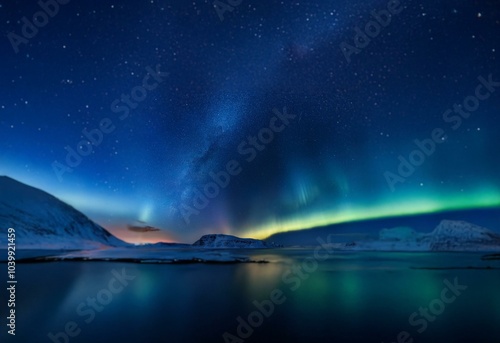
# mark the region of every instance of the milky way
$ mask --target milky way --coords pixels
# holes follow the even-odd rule
[[[262,237],[273,233],[363,219],[500,205],[500,154],[499,134],[500,76],[500,7],[493,1],[400,1],[315,1],[311,2],[245,1],[220,16],[211,1],[164,1],[74,2],[61,5],[34,34],[22,29],[41,8],[35,1],[0,1],[0,22],[3,27],[0,111],[0,172],[45,190],[65,200],[120,236],[133,241],[179,240],[192,241],[204,233],[217,232]],[[145,233],[131,232],[126,225],[139,221],[163,230]],[[387,20],[382,15],[392,7],[399,9]],[[291,117],[283,119],[285,109]]]

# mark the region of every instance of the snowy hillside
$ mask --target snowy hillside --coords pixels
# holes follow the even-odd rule
[[[430,235],[431,239],[430,248],[435,251],[454,250],[500,250],[500,235],[485,228],[462,221],[455,221],[443,220]]]
[[[343,249],[356,250],[370,250],[389,251],[393,250],[402,251],[500,251],[500,235],[485,228],[463,221],[459,221],[443,220],[431,233],[423,233],[417,232],[410,228],[404,227],[399,227],[391,229],[384,229],[379,232],[379,240],[355,242],[344,246]]]
[[[0,247],[5,247],[7,243],[7,228],[14,228],[16,235],[16,247],[21,248],[52,249],[85,249],[98,248],[104,246],[127,246],[128,244],[118,239],[103,228],[91,221],[83,214],[48,193],[24,184],[5,176],[0,176]]]
[[[278,246],[272,243],[268,243],[260,240],[245,238],[241,238],[229,235],[219,234],[211,234],[202,236],[199,240],[192,244],[194,247],[213,248],[273,248]]]

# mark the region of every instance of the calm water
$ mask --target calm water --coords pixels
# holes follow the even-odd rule
[[[283,291],[280,302],[269,317],[262,316],[262,324],[254,329],[250,337],[235,342],[398,342],[397,337],[401,331],[407,331],[416,342],[500,342],[500,270],[414,269],[409,267],[500,266],[500,261],[480,261],[481,254],[377,253],[337,253],[316,267],[311,263],[307,272],[298,273],[295,267],[314,254],[309,250],[253,251],[254,258],[265,258],[273,262],[266,264],[205,265],[146,265],[104,262],[63,262],[18,265],[17,314],[16,338],[7,337],[5,323],[6,305],[2,304],[2,324],[1,341],[24,342],[51,342],[47,334],[61,332],[68,322],[74,321],[79,328],[69,327],[79,333],[76,337],[69,337],[68,342],[224,342],[223,334],[227,332],[237,337],[238,317],[246,319],[256,308],[253,302],[269,299],[274,290]],[[446,278],[453,283],[455,278],[467,288],[451,302],[453,294],[447,293],[450,303],[441,308],[438,300],[433,302],[437,314],[422,333],[417,332],[424,324],[410,326],[409,317],[421,307],[426,308],[433,300],[441,298]],[[99,293],[106,304],[94,312],[86,302],[88,297],[95,297]],[[113,270],[122,273],[123,269],[134,280],[124,281],[125,285],[113,282]],[[259,315],[253,315],[254,322],[258,325]],[[60,334],[59,342],[66,342]]]

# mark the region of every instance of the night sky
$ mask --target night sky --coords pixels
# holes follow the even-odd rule
[[[366,46],[356,47],[354,37],[374,18],[370,12],[387,10],[389,1],[243,1],[229,11],[218,13],[211,1],[74,1],[59,5],[59,12],[33,35],[23,39],[23,16],[30,22],[41,8],[36,1],[0,1],[1,44],[0,113],[0,173],[42,189],[66,201],[120,237],[135,242],[166,240],[192,242],[205,233],[224,233],[263,238],[269,234],[355,220],[457,209],[500,206],[500,82],[500,6],[497,1],[402,1],[395,13]],[[399,157],[421,164],[404,176],[398,175]],[[148,225],[162,230],[142,232],[127,230],[127,225]],[[82,157],[67,161],[68,149],[86,154]],[[426,152],[416,152],[416,140],[428,143]],[[211,182],[215,172],[223,188]],[[93,132],[94,145],[83,133]],[[198,195],[207,189],[212,198]],[[43,25],[44,15],[36,18]]]

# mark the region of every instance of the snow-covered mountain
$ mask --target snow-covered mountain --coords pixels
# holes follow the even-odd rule
[[[393,250],[402,251],[500,251],[500,235],[488,229],[463,221],[459,221],[443,220],[431,233],[421,233],[407,227],[399,227],[391,229],[384,229],[380,231],[378,240],[354,242],[340,248],[352,250],[374,250],[389,251]]]
[[[431,250],[443,251],[446,250],[500,250],[500,235],[494,232],[482,227],[462,221],[453,221],[445,220],[440,223],[430,235],[431,239],[430,246]]]
[[[107,246],[128,246],[128,244],[120,240],[100,226],[96,224],[80,212],[46,192],[24,184],[5,176],[0,176],[0,247],[5,247],[7,243],[7,228],[14,228],[16,236],[16,247],[21,248],[44,249],[89,249]]]
[[[260,240],[245,238],[240,238],[235,236],[220,234],[210,234],[202,236],[199,240],[195,242],[192,246],[196,247],[209,248],[269,248],[280,247],[272,243],[268,243]]]

